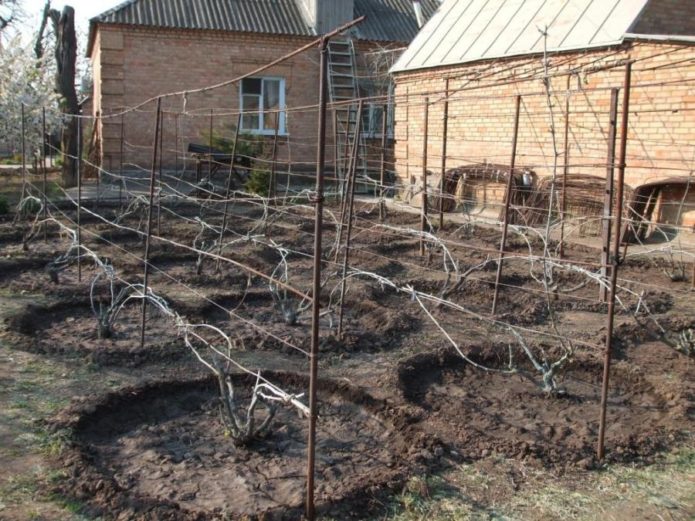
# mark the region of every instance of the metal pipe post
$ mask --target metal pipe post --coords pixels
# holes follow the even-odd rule
[[[214,113],[214,109],[210,109],[209,133],[209,143],[208,166],[208,179],[211,180],[212,170],[212,161],[213,139],[213,133]]]
[[[147,297],[149,277],[149,258],[153,216],[153,212],[155,188],[157,161],[158,144],[161,118],[161,98],[157,98],[157,105],[155,121],[155,131],[153,145],[153,156],[151,168],[150,185],[149,202],[147,228],[145,244],[144,261],[143,290],[142,315],[141,318],[141,348],[144,347],[145,341],[147,304]]]
[[[164,119],[164,114],[162,111],[160,114],[159,129],[159,140],[158,144],[159,152],[158,170],[157,193],[157,234],[161,236],[161,210],[162,188],[162,172],[163,150]]]
[[[43,218],[44,222],[43,227],[43,232],[44,242],[47,243],[47,228],[48,224],[46,220],[47,218],[47,177],[46,154],[46,114],[45,107],[42,107],[42,142],[41,159],[43,179]]]
[[[344,302],[346,290],[346,279],[350,248],[354,207],[354,200],[356,184],[357,165],[359,153],[359,146],[353,146],[352,168],[349,174],[347,200],[347,225],[344,254],[342,267],[341,288],[339,307],[339,315],[337,335],[339,339],[342,339],[342,334],[344,307]],[[361,131],[361,117],[356,121],[356,131],[358,135]],[[358,114],[362,115],[363,105],[363,100],[359,101]]]
[[[597,456],[600,461],[604,460],[605,452],[605,437],[607,404],[612,354],[612,346],[617,283],[622,232],[622,222],[624,191],[624,184],[626,165],[630,102],[632,69],[632,62],[628,62],[626,66],[624,83],[622,116],[620,137],[621,138],[618,167],[618,180],[616,198],[617,205],[615,219],[615,229],[610,290],[608,305],[606,336],[606,345],[604,357],[604,367],[602,385]]]
[[[119,177],[119,208],[122,208],[123,189],[125,181],[123,177],[124,175],[124,134],[125,114],[121,114],[120,144]]]
[[[521,96],[517,96],[515,103],[515,114],[512,144],[512,153],[508,180],[506,190],[502,239],[501,237],[500,247],[493,299],[491,314],[496,314],[499,289],[499,285],[501,281],[509,225],[514,175],[516,161],[520,115],[521,101]]]
[[[380,221],[384,222],[385,216],[385,191],[386,151],[388,127],[387,123],[388,109],[388,103],[383,105],[382,112],[383,116],[382,119],[382,134],[380,160],[380,192],[379,215]]]
[[[227,226],[230,194],[231,194],[232,179],[234,171],[234,165],[241,123],[242,114],[239,112],[231,153],[230,168],[226,187],[222,225],[218,241],[219,247],[218,256],[222,256],[223,238]],[[216,270],[219,271],[221,261],[218,257],[216,265]]]
[[[179,136],[178,138],[179,130],[179,115],[178,112],[175,116],[175,127],[174,146],[174,150],[175,154],[174,155],[175,164],[174,173],[176,177],[178,174],[178,166]]]
[[[78,114],[77,135],[77,156],[74,163],[76,167],[77,187],[77,240],[78,254],[77,258],[78,278],[78,282],[81,282],[82,278],[82,265],[81,261],[82,257],[81,252],[82,247],[81,232],[82,194],[82,172],[81,165],[82,143],[82,125],[81,112],[81,108]]]
[[[443,229],[444,223],[444,202],[446,182],[447,154],[448,127],[449,99],[449,80],[447,77],[445,87],[445,98],[443,110],[443,133],[441,165],[441,178],[440,187],[439,210],[439,230]]]
[[[421,218],[421,230],[423,234],[428,230],[427,219],[428,192],[427,177],[428,147],[428,132],[429,110],[429,98],[425,97],[424,114],[423,146],[422,161],[422,195]],[[425,255],[425,243],[424,236],[420,238],[420,255]]]
[[[96,195],[94,205],[94,210],[98,213],[99,204],[100,198],[100,184],[101,172],[99,168],[96,168]],[[99,125],[100,119],[100,114],[98,111],[94,124],[98,132]],[[92,133],[94,136],[94,128]],[[109,169],[111,166],[109,164]]]
[[[272,157],[268,196],[271,204],[276,204],[275,199],[277,190],[276,171],[277,152],[280,114],[278,112],[275,125],[273,142],[272,151]]]
[[[22,167],[22,200],[26,197],[27,186],[26,173],[26,133],[25,110],[25,105],[23,102],[21,105],[21,145]]]
[[[356,161],[357,155],[356,151],[359,146],[359,140],[357,137],[353,140],[352,149],[350,150],[349,165],[345,175],[345,181],[340,214],[340,221],[338,227],[337,247],[335,253],[335,262],[338,262],[340,250],[340,246],[343,241],[343,236],[345,224],[345,219],[348,208],[348,194],[351,189],[350,184],[352,177],[352,172],[356,170]],[[355,127],[357,133],[361,132],[361,122],[363,107],[363,103],[361,99],[358,104],[357,113],[357,117]]]
[[[327,85],[327,49],[328,39],[323,37],[320,44],[320,72],[318,136],[316,194],[314,257],[312,303],[312,324],[310,362],[310,370],[309,409],[310,407],[307,466],[306,516],[309,521],[315,521],[315,503],[314,499],[315,485],[315,460],[316,444],[317,400],[318,356],[319,343],[321,276],[323,211],[324,195],[324,180],[326,133]]]
[[[563,176],[563,188],[561,200],[561,213],[560,236],[559,249],[558,254],[560,259],[564,259],[564,246],[565,224],[567,201],[567,187],[569,168],[570,147],[569,138],[570,98],[571,75],[567,76],[567,87],[565,109],[564,136],[564,153]]]
[[[603,280],[607,280],[609,273],[610,253],[611,245],[613,198],[615,161],[617,130],[618,104],[619,89],[615,88],[611,90],[610,113],[607,162],[606,185],[604,196],[604,216],[602,228],[603,241],[601,259],[601,275]],[[606,303],[608,296],[608,289],[602,284],[599,289],[599,300]]]

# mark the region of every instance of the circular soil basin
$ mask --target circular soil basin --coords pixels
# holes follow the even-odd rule
[[[53,355],[80,356],[90,362],[102,365],[117,365],[133,367],[150,362],[166,360],[171,361],[189,352],[177,335],[172,319],[162,315],[152,305],[148,306],[145,346],[141,348],[141,301],[135,301],[123,308],[114,324],[111,337],[107,338],[99,338],[97,320],[87,299],[74,299],[45,304],[30,304],[25,309],[9,319],[8,324],[9,330],[31,338],[30,343],[20,342],[19,347],[26,346],[30,351]]]
[[[110,394],[64,413],[76,441],[74,449],[64,456],[72,477],[61,492],[88,502],[94,514],[128,512],[128,519],[235,519],[239,518],[296,519],[300,518],[305,492],[308,419],[299,417],[294,409],[280,406],[266,437],[239,448],[225,435],[220,416],[216,382],[207,380],[160,383]],[[368,508],[363,493],[402,482],[408,469],[408,456],[423,438],[406,426],[410,421],[362,392],[344,384],[322,381],[319,386],[320,403],[317,430],[316,469],[316,500],[323,509],[341,512],[340,518],[363,514]],[[308,385],[306,378],[292,374],[267,372],[265,377],[288,392],[304,392]],[[256,378],[245,375],[233,376],[235,390],[239,396],[250,393]]]
[[[437,353],[417,355],[399,365],[399,385],[406,399],[424,408],[424,422],[446,442],[456,448],[464,458],[476,459],[496,454],[508,457],[534,460],[546,467],[592,467],[597,443],[602,367],[598,362],[573,363],[558,380],[566,393],[555,397],[546,395],[534,382],[519,376],[483,371],[468,364],[455,352],[444,350]],[[643,370],[627,361],[620,361],[613,366],[607,413],[606,447],[608,461],[649,461],[649,457],[676,441],[681,432],[693,429],[695,423],[688,411],[693,404],[688,385],[676,387],[660,385],[654,378],[645,378]],[[671,368],[665,366],[667,354],[650,357],[649,365],[657,379],[672,374],[678,365],[677,359]],[[500,363],[505,364],[506,347],[500,347]],[[486,356],[488,368],[496,365]],[[684,381],[693,377],[683,374]]]

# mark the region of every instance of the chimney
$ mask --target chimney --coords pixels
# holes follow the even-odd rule
[[[421,1],[419,0],[413,0],[413,7],[415,14],[417,23],[419,28],[422,28],[424,24],[424,19],[422,9]]]
[[[317,34],[324,34],[354,19],[354,0],[298,0],[298,2],[303,8],[308,21],[315,30]]]

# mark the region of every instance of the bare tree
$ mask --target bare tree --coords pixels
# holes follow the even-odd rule
[[[0,0],[0,31],[5,29],[14,22],[16,21],[20,13],[20,4],[19,0]]]
[[[43,38],[49,19],[55,36],[56,79],[56,91],[60,94],[62,111],[67,117],[63,128],[62,147],[64,158],[62,176],[64,186],[68,187],[75,186],[77,182],[77,161],[78,145],[79,105],[76,89],[77,38],[75,28],[75,10],[70,6],[64,6],[62,13],[50,7],[50,0],[46,1],[35,49],[38,58],[43,54]]]

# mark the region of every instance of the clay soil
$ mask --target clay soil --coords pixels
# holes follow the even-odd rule
[[[323,513],[338,519],[385,516],[403,484],[415,476],[438,473],[453,466],[501,459],[555,476],[576,479],[603,467],[594,457],[598,425],[603,346],[605,342],[606,304],[598,301],[598,286],[580,272],[557,268],[550,293],[537,280],[543,267],[520,257],[542,253],[542,244],[511,237],[509,255],[500,291],[497,324],[479,319],[490,315],[500,231],[481,226],[447,224],[439,233],[463,272],[475,267],[457,288],[445,275],[442,250],[434,246],[421,257],[417,237],[382,227],[372,206],[358,207],[350,265],[392,281],[399,290],[368,276],[350,277],[345,304],[343,337],[336,336],[339,264],[334,262],[335,225],[327,221],[323,238],[327,249],[322,306],[320,346],[320,414],[318,438],[318,497]],[[6,344],[51,360],[110,367],[129,376],[128,383],[110,391],[88,383],[61,414],[41,419],[70,440],[66,449],[52,458],[53,466],[67,470],[65,482],[48,487],[52,492],[79,502],[81,512],[110,519],[234,519],[242,516],[298,519],[305,477],[306,422],[290,407],[282,407],[268,436],[247,447],[237,447],[226,437],[209,373],[183,345],[179,331],[169,318],[150,310],[145,347],[140,347],[140,304],[125,307],[110,339],[99,339],[88,294],[97,269],[85,260],[81,282],[73,263],[60,273],[60,284],[50,281],[44,266],[69,246],[53,229],[47,243],[36,239],[25,252],[19,237],[4,229],[1,287],[4,294],[22,304],[4,315]],[[621,267],[606,440],[608,464],[650,466],[668,452],[691,444],[695,420],[695,370],[692,360],[660,341],[661,327],[672,336],[695,326],[690,281],[672,281],[669,259],[630,256]],[[199,274],[196,269],[197,255],[188,248],[154,240],[150,286],[186,321],[217,326],[236,340],[234,356],[287,390],[305,394],[311,318],[306,299],[291,297],[299,312],[295,324],[288,324],[266,281],[229,264],[206,260]],[[309,211],[286,212],[269,224],[266,235],[288,249],[288,283],[306,292],[311,287],[313,235]],[[86,224],[85,245],[111,261],[121,280],[133,284],[142,282],[142,242],[136,233],[114,230],[96,220]],[[560,353],[557,334],[573,342],[574,354],[557,379],[561,393],[551,397],[539,388],[539,377],[508,330],[513,323],[537,354],[542,347],[551,359]],[[282,259],[275,249],[242,239],[223,254],[270,275]],[[163,218],[161,236],[190,247],[200,228],[195,223]],[[566,245],[566,256],[584,269],[595,271],[599,252],[585,246]],[[455,310],[427,302],[427,315],[407,288],[447,298],[463,309]],[[239,238],[257,232],[254,210],[241,213],[234,228]],[[391,211],[385,224],[392,227],[418,228],[419,216]],[[490,369],[485,371],[465,363],[431,319],[435,318],[468,357]],[[516,367],[527,376],[505,374],[512,344]],[[243,397],[252,384],[248,377],[234,376]],[[102,279],[94,287],[99,300],[108,299],[108,288]],[[138,226],[136,217],[123,224]]]

